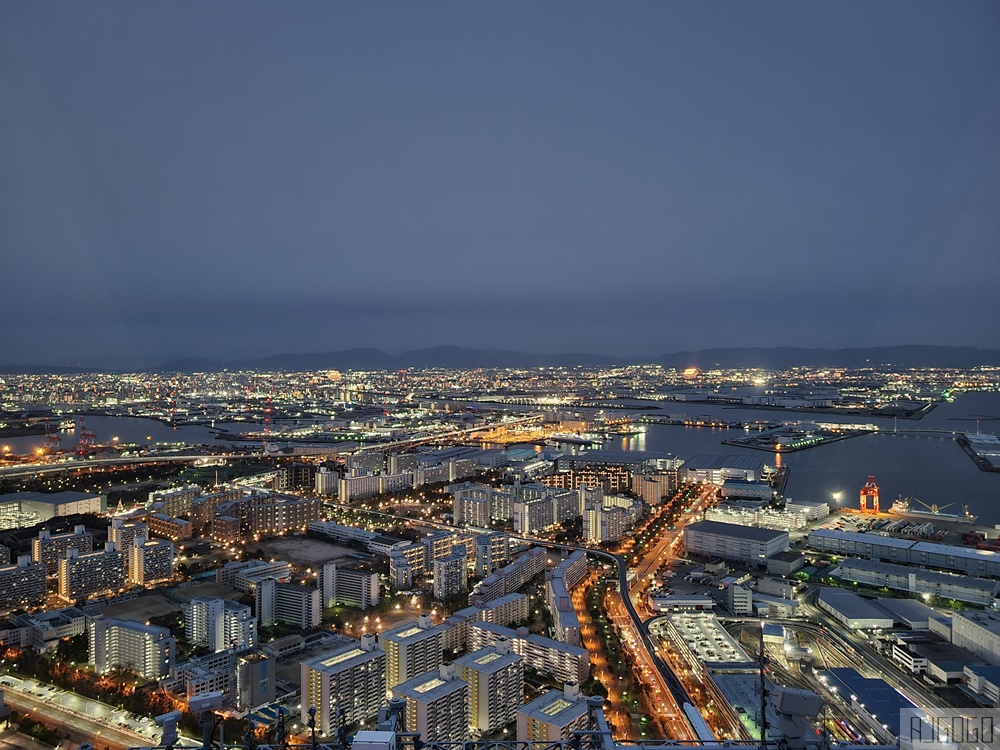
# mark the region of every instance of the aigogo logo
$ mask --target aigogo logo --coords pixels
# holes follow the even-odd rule
[[[900,712],[900,750],[1000,750],[1000,711],[993,709],[971,709],[907,708]]]

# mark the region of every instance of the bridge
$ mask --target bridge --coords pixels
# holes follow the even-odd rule
[[[24,464],[0,468],[0,477],[26,477],[96,468],[177,462],[208,461],[222,459],[281,457],[293,455],[277,451],[252,451],[236,453],[207,453],[201,452],[163,453],[151,455],[102,458],[52,463]],[[386,442],[372,443],[352,451],[356,453],[373,451],[402,450],[430,443],[453,440],[465,436],[537,422],[543,419],[543,415],[531,415],[512,420]],[[338,453],[339,449],[332,447],[329,454]],[[268,439],[263,436],[261,442],[265,443]]]

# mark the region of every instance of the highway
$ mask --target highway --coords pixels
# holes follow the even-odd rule
[[[126,716],[126,712],[109,705],[39,683],[6,675],[2,679],[5,701],[11,708],[22,714],[28,714],[36,720],[69,733],[71,741],[75,743],[90,742],[99,750],[106,748],[117,750],[144,745],[156,745],[161,733],[159,729]],[[120,721],[126,721],[134,727],[142,727],[142,731],[132,731],[116,724]]]

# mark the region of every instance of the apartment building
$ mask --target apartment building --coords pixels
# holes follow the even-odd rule
[[[326,608],[334,606],[346,606],[364,610],[376,606],[379,601],[379,575],[368,565],[361,563],[346,563],[328,562],[318,571],[317,587],[322,591],[322,606]]]
[[[0,566],[0,611],[36,607],[45,603],[47,597],[46,578],[46,568],[44,564],[33,561],[29,555],[21,555],[15,564]]]
[[[386,653],[377,647],[377,638],[373,635],[364,635],[359,642],[346,645],[301,663],[301,721],[305,724],[308,720],[308,709],[312,706],[317,708],[317,728],[322,734],[331,735],[341,726],[362,722],[376,715],[386,701]]]
[[[542,674],[551,676],[564,683],[582,683],[588,678],[590,667],[589,654],[585,648],[574,646],[530,633],[524,627],[516,630],[482,621],[468,623],[468,648],[473,651],[493,645],[500,639],[510,640],[514,652],[521,656],[525,661],[526,666]]]
[[[128,553],[128,583],[144,586],[171,580],[174,575],[174,547],[172,542],[163,539],[149,540],[144,537],[138,536],[134,539],[135,545],[125,548]]]
[[[75,549],[81,554],[86,554],[93,551],[93,535],[82,525],[76,525],[73,531],[54,535],[47,529],[42,529],[36,539],[32,540],[32,556],[35,561],[44,565],[47,575],[53,576],[58,573],[59,565],[59,560],[63,559],[69,549]]]
[[[176,645],[174,639],[167,628],[147,625],[141,623],[105,617],[91,619],[88,628],[89,642],[88,661],[100,674],[116,668],[128,669],[147,679],[157,680],[167,676],[174,662]]]
[[[427,672],[437,669],[442,663],[441,633],[433,626],[429,615],[420,615],[417,621],[408,623],[380,634],[378,638],[379,646],[386,655],[386,668],[387,688],[392,688]]]
[[[563,690],[550,690],[520,708],[517,712],[517,730],[516,739],[520,742],[550,742],[572,740],[574,731],[587,729],[589,720],[587,699],[581,695],[578,684],[566,684]]]
[[[455,660],[455,665],[459,668],[461,678],[469,684],[470,698],[470,727],[484,734],[496,732],[514,720],[524,698],[524,660],[512,650],[512,644],[505,640],[498,640],[493,646],[478,650]]]
[[[461,741],[468,738],[470,701],[469,684],[460,677],[458,667],[452,663],[440,666],[437,670],[422,674],[392,688],[392,698],[406,700],[405,719],[405,731],[418,733],[423,742],[443,741]]]
[[[212,653],[229,649],[240,651],[255,647],[257,643],[257,622],[250,607],[228,599],[200,596],[187,603],[184,610],[185,637],[192,645],[207,646]]]
[[[125,552],[117,550],[113,542],[107,542],[104,550],[82,554],[75,548],[68,549],[65,558],[59,561],[58,576],[58,592],[60,597],[68,602],[100,595],[114,593],[126,588],[126,559]]]
[[[316,627],[320,624],[322,616],[322,599],[321,592],[313,587],[297,584],[289,584],[279,583],[275,578],[262,578],[255,589],[256,612],[259,623],[264,627],[278,622],[294,626],[303,630]]]
[[[449,555],[436,559],[433,564],[433,594],[436,599],[443,600],[466,591],[468,583],[468,573],[467,552],[465,546],[455,545]]]

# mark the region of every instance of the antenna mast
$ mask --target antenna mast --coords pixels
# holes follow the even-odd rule
[[[761,619],[760,624],[759,651],[758,655],[759,675],[760,705],[759,727],[760,725],[760,750],[767,750],[767,734],[768,730],[767,713],[767,696],[765,672],[766,662],[764,634],[764,623]]]

